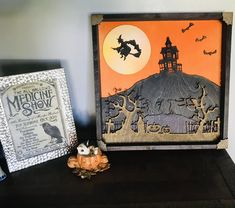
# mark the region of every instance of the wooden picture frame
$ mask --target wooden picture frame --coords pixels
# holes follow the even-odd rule
[[[70,152],[77,143],[76,131],[71,108],[65,73],[63,68],[56,69],[8,76],[0,77],[0,92],[1,96],[0,105],[0,128],[1,132],[0,137],[9,170],[9,172],[17,171],[64,155]]]
[[[227,134],[229,87],[230,56],[231,44],[232,12],[216,13],[176,13],[122,14],[95,14],[91,15],[93,44],[96,103],[97,140],[100,147],[105,151],[126,150],[173,149],[222,149],[227,148],[228,142]]]

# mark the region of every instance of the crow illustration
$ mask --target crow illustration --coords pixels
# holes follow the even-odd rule
[[[63,141],[63,137],[60,132],[59,128],[57,126],[53,126],[46,122],[42,124],[42,126],[44,130],[44,132],[50,136],[51,136],[51,142],[49,143],[56,143],[56,144],[64,142]]]

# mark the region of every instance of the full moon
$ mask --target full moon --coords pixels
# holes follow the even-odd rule
[[[146,64],[147,64],[150,57],[151,52],[151,48],[149,40],[145,33],[140,29],[138,27],[130,25],[123,25],[116,27],[109,32],[105,38],[103,45],[103,52],[104,58],[109,67],[113,70],[121,74],[133,74],[143,69]],[[121,38],[127,46],[130,51],[126,57],[121,54],[119,50],[115,50],[112,48],[117,48],[121,46],[121,42],[117,40]],[[125,51],[125,47],[123,47],[120,49]],[[134,55],[139,54],[136,56]]]

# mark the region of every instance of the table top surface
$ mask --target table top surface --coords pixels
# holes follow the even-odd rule
[[[105,153],[108,157],[111,165],[110,169],[93,176],[90,180],[81,178],[72,173],[72,169],[69,169],[66,164],[69,155],[64,156],[32,167],[8,174],[8,178],[0,183],[0,202],[5,202],[10,207],[16,206],[25,207],[31,206],[36,207],[117,207],[208,207],[235,207],[235,166],[228,154],[225,150],[173,150],[171,151],[135,151],[109,152]]]

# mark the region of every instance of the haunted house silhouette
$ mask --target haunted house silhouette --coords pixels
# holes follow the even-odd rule
[[[179,52],[176,46],[172,46],[172,42],[171,42],[169,37],[168,36],[165,43],[166,47],[163,47],[160,53],[162,54],[163,58],[164,59],[160,59],[158,65],[159,63],[160,71],[161,72],[165,72],[172,73],[178,71],[182,71],[182,64],[177,63],[178,56],[178,52]]]

